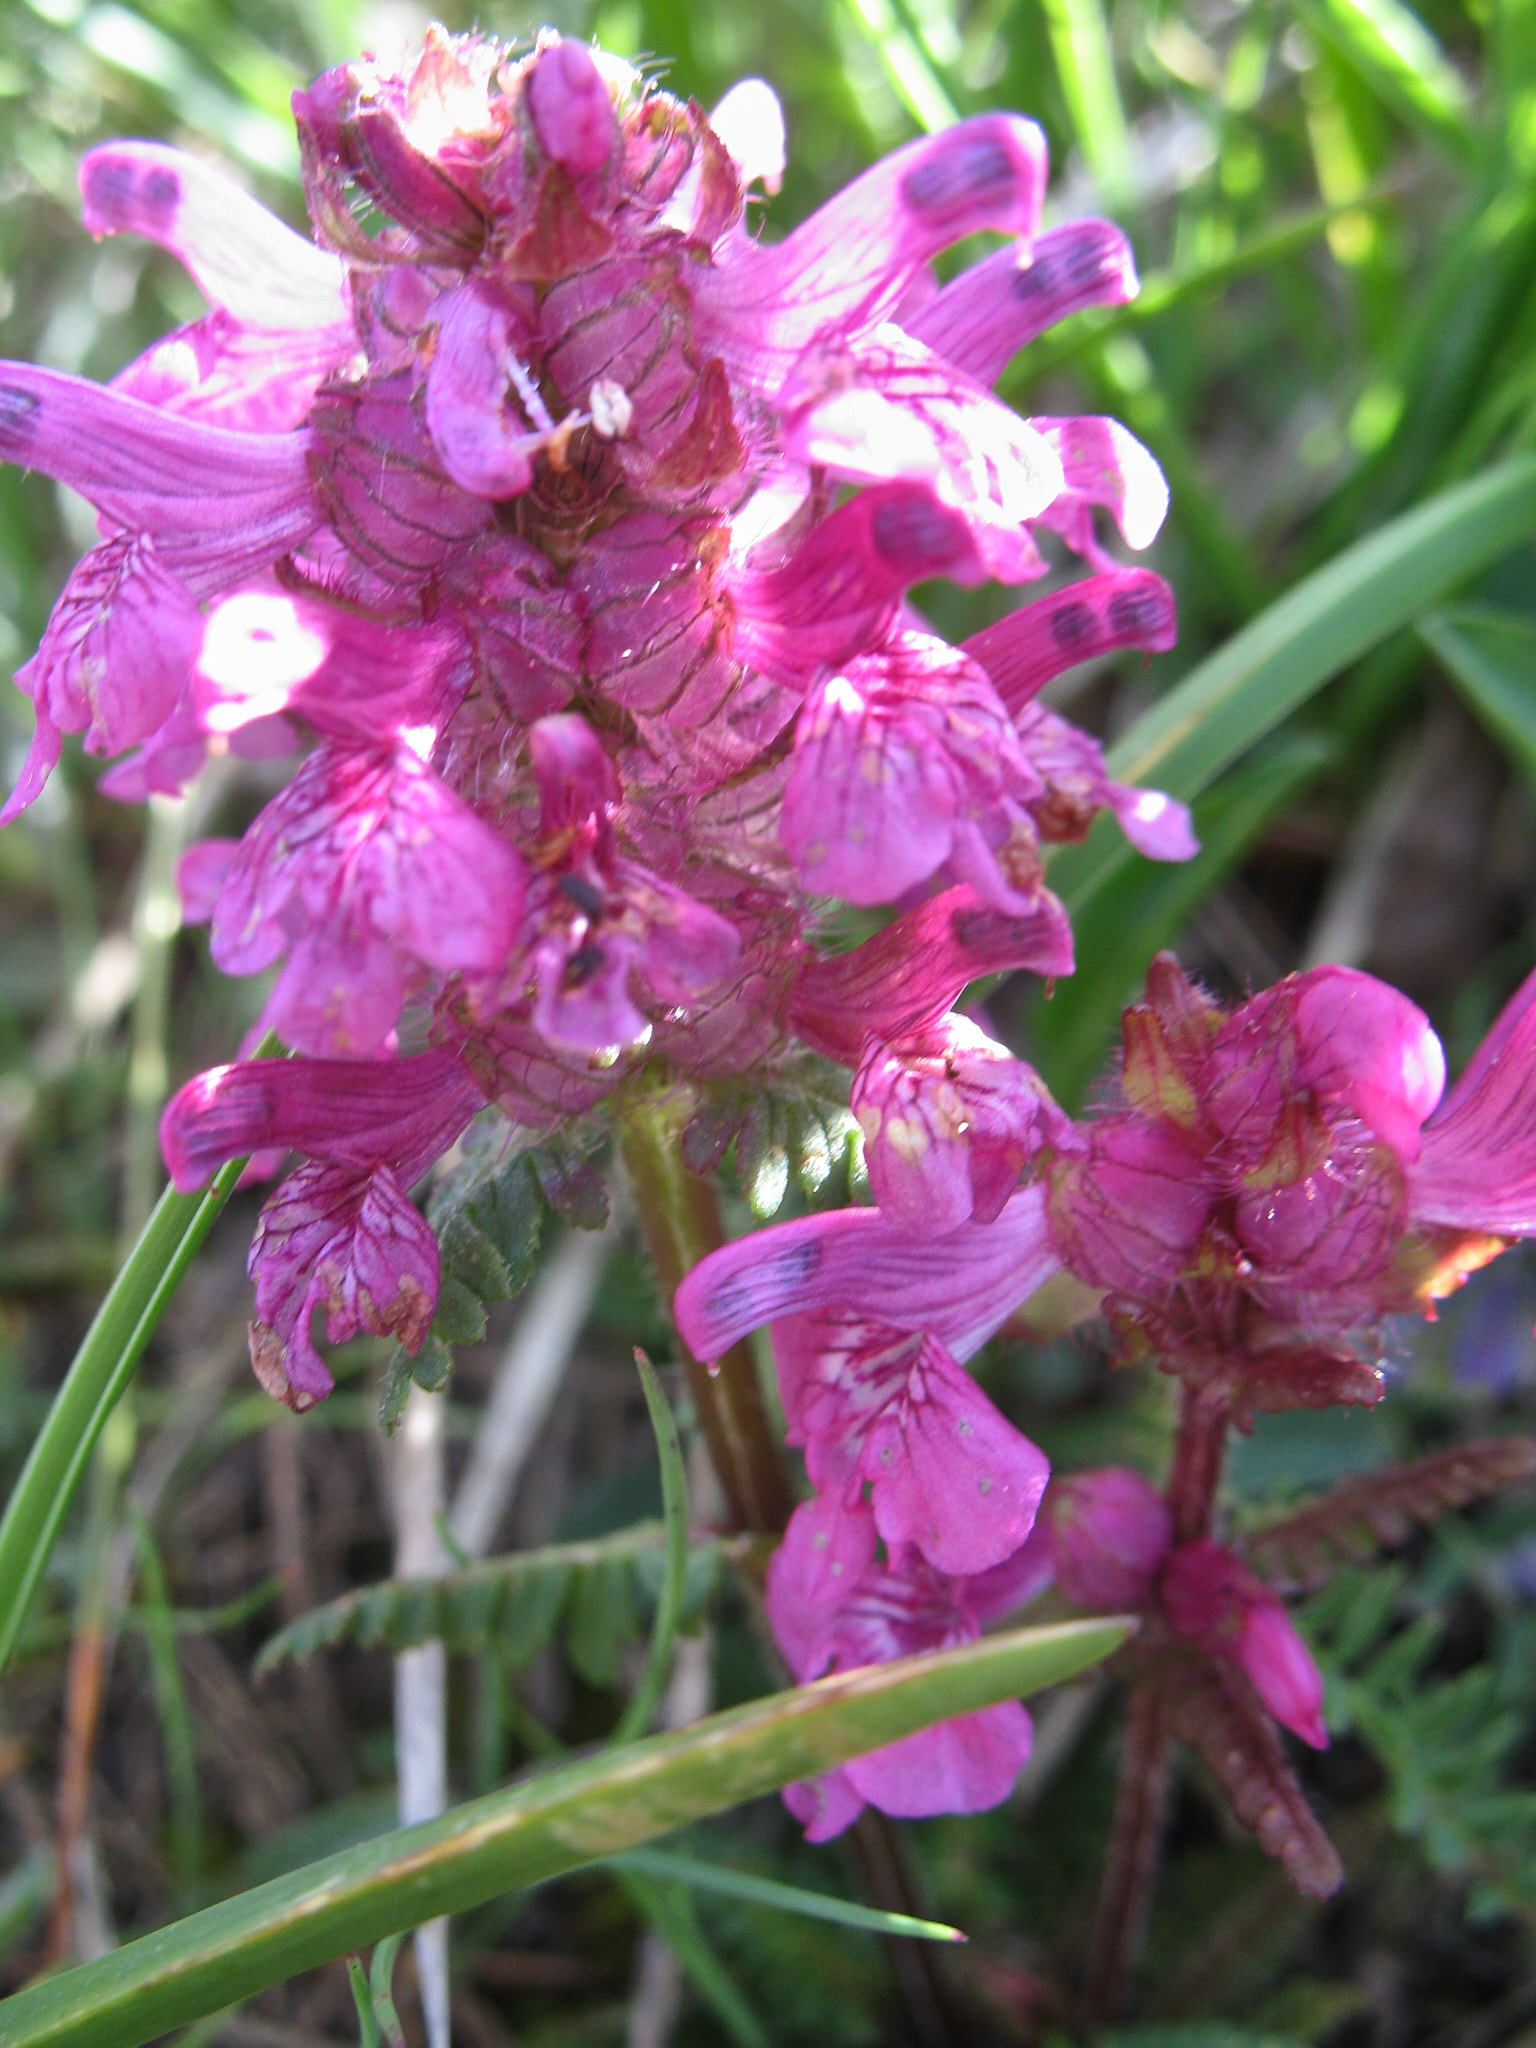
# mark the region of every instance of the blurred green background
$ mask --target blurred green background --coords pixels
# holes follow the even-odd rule
[[[1173,488],[1169,525],[1147,558],[1179,593],[1180,648],[1064,677],[1052,700],[1107,738],[1291,584],[1400,511],[1536,439],[1536,0],[1113,0],[612,1],[548,18],[651,65],[707,107],[740,75],[765,75],[786,103],[791,168],[764,230],[779,233],[888,147],[985,107],[1022,109],[1046,128],[1054,167],[1048,218],[1109,213],[1130,232],[1145,286],[1136,305],[1067,323],[1015,362],[1002,389],[1028,413],[1115,412],[1154,450]],[[55,1790],[70,1641],[87,1622],[120,1624],[83,1847],[102,1940],[378,1827],[392,1805],[387,1661],[367,1649],[258,1683],[250,1659],[278,1617],[387,1574],[390,1538],[364,1346],[335,1400],[298,1425],[240,1379],[248,1202],[226,1220],[105,1453],[116,1477],[79,1511],[0,1709],[0,1973],[13,1985],[37,1966],[57,1885]],[[1485,2048],[1536,2040],[1536,1510],[1517,1500],[1335,1582],[1306,1618],[1330,1674],[1335,1747],[1306,1777],[1351,1871],[1338,1903],[1304,1907],[1191,1776],[1181,1787],[1152,1943],[1141,2048],[1303,2041],[1353,2048]],[[1458,1065],[1536,956],[1536,566],[1528,547],[1343,675],[1201,800],[1202,859],[1178,873],[1135,865],[1079,932],[1081,972],[1050,999],[999,990],[995,1020],[1073,1104],[1088,1088],[1151,952],[1164,943],[1226,995],[1323,958],[1369,966],[1426,1005]],[[253,784],[145,813],[106,802],[75,746],[42,802],[0,837],[0,1459],[14,1472],[102,1284],[160,1185],[153,1125],[169,1088],[232,1053],[260,992],[221,981],[179,924],[168,876],[187,836],[251,815]],[[0,0],[0,353],[103,379],[200,304],[178,267],[148,247],[92,244],[79,227],[74,164],[97,139],[154,134],[224,158],[280,213],[303,220],[288,94],[332,62],[405,49],[428,19],[408,5]],[[934,1907],[973,1931],[968,1978],[997,2040],[1049,2037],[1082,1947],[1112,1782],[1113,1713],[1093,1686],[1046,1706],[1038,1769],[997,1814],[917,1830],[919,1874]],[[1238,1522],[1329,1479],[1536,1414],[1536,1267],[1515,1254],[1397,1358],[1394,1398],[1380,1414],[1275,1418],[1234,1459],[1229,1505]],[[633,1902],[596,1877],[476,1917],[456,1935],[456,2025],[466,2043],[632,2040]],[[909,1987],[873,1941],[717,1900],[699,1900],[694,1931],[735,1983],[741,2012],[689,1994],[673,2038],[834,2044],[894,2040],[915,2025]],[[652,1506],[655,1469],[625,1347],[665,1341],[639,1260],[618,1253],[515,1525],[521,1542],[602,1534]],[[998,1345],[982,1369],[995,1398],[1062,1463],[1158,1463],[1168,1427],[1163,1388],[1119,1375],[1089,1342]],[[0,468],[0,664],[27,658],[92,518],[46,480]],[[649,1597],[624,1579],[589,1599],[537,1701],[575,1741],[611,1720],[611,1692]],[[515,1687],[493,1644],[455,1660],[455,1789],[474,1790],[526,1754]],[[268,2048],[350,2037],[346,1982],[324,1972],[197,2036]],[[745,1866],[815,1884],[843,1881],[769,1803],[713,1835]],[[743,1600],[722,1583],[709,1611],[719,1701],[769,1682]],[[461,1363],[448,1410],[454,1442],[471,1438],[505,1321]],[[956,638],[1003,609],[1001,593],[926,592],[934,620]],[[128,1498],[145,1531],[108,1613],[100,1562]],[[31,724],[22,698],[0,699],[0,759],[13,781]],[[475,17],[488,33],[525,38],[539,20],[493,3]]]

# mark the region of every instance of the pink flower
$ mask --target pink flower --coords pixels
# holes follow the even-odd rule
[[[1274,1718],[1316,1749],[1327,1748],[1328,1734],[1322,1715],[1324,1687],[1320,1673],[1277,1596],[1228,1552],[1207,1538],[1175,1549],[1162,1572],[1160,1599],[1173,1632],[1214,1656],[1226,1657],[1241,1668]]]
[[[768,1616],[794,1675],[799,1681],[976,1640],[984,1624],[1024,1597],[1017,1579],[944,1576],[908,1549],[895,1551],[886,1565],[875,1562],[874,1530],[866,1516],[832,1510],[821,1500],[801,1504],[768,1570]],[[784,1799],[814,1842],[830,1839],[852,1822],[866,1802],[900,1818],[981,1811],[1005,1800],[1030,1752],[1033,1728],[1023,1706],[1010,1702],[954,1719],[866,1755],[813,1782],[788,1787]]]

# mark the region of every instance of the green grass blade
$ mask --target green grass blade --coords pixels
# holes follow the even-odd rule
[[[356,1954],[347,1956],[347,1970],[359,2022],[360,2048],[383,2048],[381,2033],[371,1997],[368,1980],[360,1958]]]
[[[236,1159],[221,1169],[205,1192],[186,1195],[167,1188],[101,1305],[66,1375],[0,1520],[0,1670],[9,1661],[30,1601],[94,1447],[185,1272],[233,1190],[246,1163]],[[269,1032],[254,1056],[271,1056],[278,1044]]]
[[[1399,114],[1464,158],[1473,146],[1467,90],[1433,34],[1402,0],[1301,0],[1300,13],[1369,87]]]
[[[1456,607],[1420,619],[1418,630],[1467,699],[1470,706],[1529,779],[1536,782],[1536,620],[1520,614],[1488,608]]]
[[[1075,920],[1075,941],[1081,965],[1072,977],[1058,984],[1051,999],[1037,1004],[1030,1019],[1029,1054],[1060,1103],[1075,1110],[1099,1071],[1116,1035],[1122,1008],[1138,997],[1148,964],[1158,951],[1173,944],[1194,909],[1240,861],[1271,818],[1326,765],[1334,752],[1327,739],[1309,734],[1282,740],[1227,776],[1193,808],[1202,851],[1187,863],[1161,864],[1138,860],[1119,871]]]
[[[896,93],[917,125],[927,133],[936,133],[955,124],[961,116],[922,47],[889,0],[845,0],[855,22],[874,47]]]
[[[739,1871],[721,1865],[660,1850],[636,1850],[614,1860],[615,1867],[627,1873],[637,1872],[660,1879],[673,1879],[696,1888],[856,1929],[905,1938],[963,1944],[965,1935],[952,1926],[868,1907],[824,1893]]]
[[[1040,0],[1064,98],[1087,163],[1106,195],[1122,194],[1128,182],[1128,128],[1116,81],[1110,33],[1101,0]]]
[[[395,1830],[132,1942],[100,1959],[40,1982],[0,2003],[0,2048],[131,2048],[293,1975],[442,1914],[466,1911],[500,1895],[617,1854],[798,1779],[814,1776],[934,1723],[1060,1682],[1111,1654],[1135,1624],[1115,1617],[998,1634],[952,1650],[840,1674],[709,1717],[692,1727],[556,1768],[410,1829]]]
[[[634,1354],[658,1448],[663,1500],[663,1522],[666,1534],[665,1569],[645,1665],[641,1678],[615,1729],[612,1740],[616,1744],[627,1743],[649,1730],[669,1674],[678,1623],[682,1610],[689,1551],[688,1508],[685,1471],[676,1423],[650,1360],[638,1347]]]
[[[768,2035],[700,1927],[690,1894],[677,1882],[658,1883],[638,1869],[619,1864],[613,1872],[632,1901],[670,1948],[695,1990],[713,2012],[736,2048],[771,2048]]]
[[[1157,787],[1188,801],[1356,658],[1421,615],[1464,580],[1495,562],[1536,531],[1536,457],[1523,455],[1437,496],[1372,533],[1290,590],[1197,667],[1134,724],[1109,753],[1111,772],[1124,781]],[[1109,820],[1101,818],[1083,846],[1062,850],[1051,862],[1051,883],[1075,917],[1135,856]]]

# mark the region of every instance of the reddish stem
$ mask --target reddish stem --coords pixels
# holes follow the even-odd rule
[[[1127,1704],[1115,1808],[1090,1957],[1085,2008],[1088,2024],[1095,2027],[1121,2015],[1144,1943],[1170,1785],[1171,1744],[1153,1681],[1144,1678],[1132,1684]],[[1209,1534],[1230,1416],[1230,1392],[1218,1383],[1183,1385],[1180,1414],[1166,1493],[1176,1544],[1195,1542]]]

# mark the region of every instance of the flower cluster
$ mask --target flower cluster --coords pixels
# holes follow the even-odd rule
[[[1134,1474],[1111,1471],[1053,1482],[1037,1524],[1045,1471],[961,1365],[1051,1278],[1065,1273],[1104,1315],[1126,1361],[1152,1353],[1218,1433],[1255,1412],[1380,1399],[1383,1317],[1423,1312],[1516,1237],[1536,1234],[1536,975],[1521,988],[1448,1096],[1441,1043],[1413,1004],[1367,974],[1330,967],[1291,977],[1227,1013],[1189,984],[1170,955],[1158,957],[1143,1002],[1126,1010],[1117,1086],[1085,1120],[1065,1118],[1031,1070],[958,1019],[943,1019],[901,1053],[867,1040],[854,1088],[879,1207],[814,1216],[768,1229],[711,1255],[684,1281],[675,1306],[685,1340],[708,1359],[754,1327],[769,1325],[792,1441],[804,1443],[816,1499],[798,1509],[784,1555],[820,1544],[815,1653],[824,1665],[875,1639],[864,1620],[873,1572],[886,1611],[893,1577],[909,1584],[934,1642],[948,1641],[1004,1587],[1021,1600],[1053,1577],[1067,1598],[1090,1609],[1142,1611],[1150,1628],[1241,1671],[1273,1717],[1315,1745],[1325,1741],[1318,1676],[1275,1595],[1206,1532],[1213,1463],[1192,1529],[1179,1531],[1167,1499]],[[770,1611],[783,1640],[806,1601],[807,1566],[795,1561],[770,1582]],[[950,1574],[950,1611],[940,1622],[933,1574]],[[816,1822],[851,1811],[841,1782]]]
[[[74,486],[98,508],[102,538],[74,570],[21,684],[36,708],[35,738],[6,819],[36,797],[71,731],[113,762],[102,786],[125,800],[181,789],[212,750],[295,765],[241,841],[200,844],[183,863],[182,895],[228,973],[277,972],[263,1016],[300,1058],[204,1074],[169,1106],[163,1143],[177,1185],[193,1187],[223,1158],[292,1147],[307,1158],[266,1207],[253,1249],[253,1357],[265,1386],[300,1408],[330,1388],[311,1324],[422,1343],[439,1289],[436,1245],[406,1192],[487,1101],[532,1132],[587,1113],[657,1059],[683,1078],[755,1073],[794,1041],[861,1062],[860,1097],[893,1108],[963,1026],[945,1015],[969,979],[1004,968],[1070,972],[1070,930],[1042,880],[1041,842],[1079,837],[1106,805],[1144,852],[1179,859],[1194,847],[1182,806],[1111,783],[1096,745],[1034,701],[1048,678],[1091,654],[1172,644],[1169,590],[1104,551],[1101,511],[1133,548],[1153,538],[1167,499],[1156,464],[1110,420],[1017,418],[987,388],[1011,354],[1054,321],[1136,289],[1125,239],[1099,221],[1040,232],[1045,146],[1030,121],[989,114],[894,152],[777,244],[750,230],[748,188],[777,189],[785,142],[777,101],[759,80],[736,87],[709,118],[618,61],[549,32],[523,52],[434,29],[402,72],[358,61],[294,98],[315,243],[301,240],[209,165],[151,143],[98,148],[80,170],[87,228],[148,236],[184,261],[211,308],[102,387],[23,364],[0,367],[0,454]],[[1062,544],[1091,571],[955,649],[927,629],[906,594],[928,578],[1028,583]],[[964,1213],[995,1212],[1025,1159],[1038,1108],[1004,1083],[976,1151]],[[903,913],[852,956],[823,958],[815,938],[820,897]],[[940,288],[930,259],[983,231],[1009,242]],[[964,1038],[964,1086],[983,1095],[994,1050]]]

